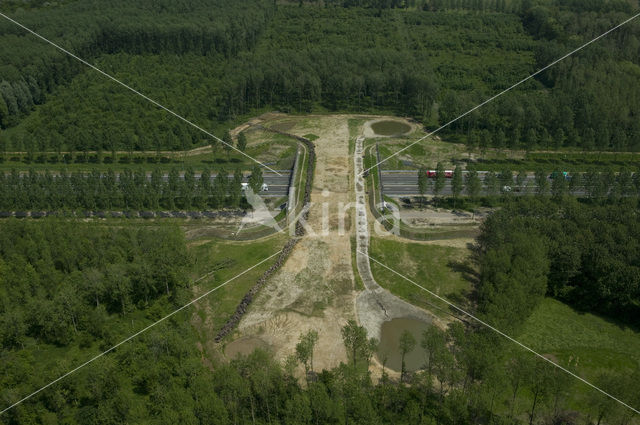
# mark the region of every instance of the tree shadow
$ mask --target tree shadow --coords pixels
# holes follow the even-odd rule
[[[468,243],[467,247],[471,252],[471,256],[464,260],[452,260],[447,263],[447,266],[453,271],[461,274],[462,278],[471,284],[470,289],[457,294],[450,294],[452,302],[471,303],[477,303],[477,290],[480,283],[480,277],[478,256],[479,248],[477,244],[472,243]]]
[[[474,286],[478,284],[480,279],[479,273],[473,266],[469,261],[462,261],[454,260],[448,262],[447,265],[451,270],[462,275],[463,278],[469,282]]]

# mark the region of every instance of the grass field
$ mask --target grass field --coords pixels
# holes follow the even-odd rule
[[[373,258],[413,280],[425,288],[463,307],[467,304],[467,297],[471,289],[471,283],[465,276],[465,266],[469,253],[468,249],[431,244],[415,243],[407,243],[394,240],[372,237],[371,241],[370,254]],[[374,277],[379,284],[396,295],[420,307],[430,310],[435,314],[444,318],[450,318],[449,309],[446,304],[397,275],[372,261],[371,267]]]
[[[193,243],[190,249],[194,258],[193,277],[201,276],[220,267],[219,271],[214,272],[212,277],[199,282],[194,294],[202,293],[224,282],[266,258],[276,253],[284,246],[286,235],[278,234],[257,241],[239,242],[233,242],[216,239],[207,241],[201,240]],[[198,313],[207,325],[205,329],[199,329],[202,338],[210,338],[211,332],[215,334],[231,315],[246,292],[251,288],[266,269],[275,261],[275,257],[255,268],[209,296],[199,304]]]
[[[379,144],[380,156],[381,160],[388,159],[381,165],[382,169],[400,170],[407,169],[407,170],[416,169],[422,166],[434,168],[438,162],[442,162],[446,168],[450,168],[456,160],[463,158],[465,155],[465,146],[461,144],[450,143],[435,139],[429,138],[416,143],[424,134],[423,132],[417,132],[409,139],[380,139]],[[398,154],[398,152],[406,148],[407,149]]]
[[[623,373],[636,369],[640,366],[640,331],[592,314],[579,312],[555,299],[547,298],[538,307],[533,314],[527,321],[520,337],[521,341],[539,352],[552,354],[561,362],[567,364],[570,359],[576,363],[576,369],[589,376],[594,376],[605,370],[613,370]]]
[[[636,407],[640,398],[621,381],[640,367],[640,332],[602,317],[577,311],[562,302],[549,298],[545,298],[526,322],[522,331],[517,337],[519,341],[563,366],[607,392]],[[606,398],[587,385],[563,372],[565,383],[563,389],[565,394],[563,403],[564,409],[573,409],[594,415],[597,409],[593,401]],[[627,422],[632,411],[610,400],[611,405],[615,410],[614,417],[610,417],[608,423],[639,423],[636,421]],[[528,393],[524,392],[518,396],[517,403],[522,406],[531,405],[531,400]],[[613,379],[603,384],[599,377],[603,374],[611,375]],[[513,344],[512,349],[514,353],[524,351]]]

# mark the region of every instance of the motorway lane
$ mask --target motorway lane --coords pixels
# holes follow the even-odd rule
[[[386,170],[382,172],[382,190],[384,195],[392,197],[401,196],[420,196],[418,188],[418,170],[411,171],[397,170]],[[534,192],[536,187],[534,174],[528,174],[524,186],[528,188],[529,192]],[[439,193],[442,195],[452,195],[451,184],[451,178],[445,179],[445,188]],[[429,179],[431,182],[426,194],[433,194],[432,187],[434,179]],[[483,181],[488,172],[478,172],[481,181]],[[518,194],[517,189],[514,182],[511,193]],[[550,184],[552,180],[548,179]]]
[[[291,170],[277,170],[281,175],[271,172],[263,172],[263,180],[268,186],[269,190],[259,192],[260,195],[266,197],[282,197],[288,195]],[[168,181],[168,174],[166,173],[161,177],[165,182]],[[248,178],[250,174],[245,174],[243,181],[248,183]],[[20,176],[23,177],[28,176],[28,172],[20,172]],[[200,179],[201,173],[195,173],[194,175],[196,179]],[[211,181],[213,182],[217,174],[211,174]],[[147,179],[151,179],[151,173],[146,173]],[[184,178],[184,172],[180,172],[180,178]],[[116,172],[116,179],[118,179],[120,174]],[[229,174],[229,179],[233,178],[233,174]],[[60,174],[52,173],[53,176],[57,176]]]
[[[260,196],[277,197],[288,196],[290,175],[290,171],[279,170],[278,172],[282,175],[278,175],[272,172],[263,172],[263,181],[268,185],[269,191],[259,191]],[[243,182],[248,182],[249,174],[245,174],[244,177]],[[210,174],[212,183],[218,174]],[[168,181],[168,174],[163,174],[163,180]],[[195,173],[194,175],[196,179],[200,179],[200,173]],[[230,174],[227,178],[232,179],[234,175]],[[179,175],[182,179],[184,176],[184,172]],[[150,173],[147,177],[150,178]]]

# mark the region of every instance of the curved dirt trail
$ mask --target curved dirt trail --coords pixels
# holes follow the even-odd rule
[[[429,324],[434,320],[434,316],[419,308],[399,298],[380,286],[374,279],[371,269],[369,256],[370,228],[368,222],[368,206],[365,193],[365,183],[362,173],[364,169],[363,160],[363,153],[364,137],[360,136],[356,139],[354,159],[354,185],[356,201],[356,258],[358,270],[366,289],[357,296],[357,313],[359,323],[366,328],[368,335],[380,340],[381,327],[384,322],[397,318],[412,318]]]
[[[307,233],[297,245],[281,269],[260,292],[251,307],[238,326],[238,332],[247,342],[247,338],[259,338],[273,350],[276,358],[283,359],[294,353],[300,334],[312,329],[318,330],[319,336],[314,358],[314,367],[318,370],[333,367],[346,360],[346,353],[342,342],[341,329],[349,318],[355,318],[355,300],[354,279],[351,262],[350,237],[348,227],[351,221],[348,211],[342,221],[348,228],[342,232],[339,208],[351,202],[351,171],[348,142],[349,138],[348,120],[344,117],[318,117],[313,119],[313,128],[304,128],[304,121],[299,121],[290,132],[301,135],[313,133],[320,137],[314,141],[317,156]]]
[[[363,169],[362,158],[363,136],[357,139],[355,157],[349,155],[349,132],[347,116],[314,116],[312,120],[301,118],[286,118],[296,123],[289,132],[299,135],[313,133],[319,137],[315,141],[316,163],[307,231],[282,267],[260,291],[238,326],[235,340],[226,345],[227,354],[246,351],[255,346],[267,346],[272,350],[276,358],[282,360],[295,353],[295,347],[301,334],[313,329],[320,333],[314,354],[315,370],[330,369],[347,360],[340,330],[349,319],[355,319],[366,328],[370,337],[379,338],[382,322],[396,318],[414,318],[429,323],[434,321],[434,316],[400,299],[378,285],[373,278],[368,257],[370,223],[363,179],[357,177]],[[354,232],[350,227],[354,213],[356,217],[357,268],[365,286],[365,291],[356,291],[351,258],[351,236]]]

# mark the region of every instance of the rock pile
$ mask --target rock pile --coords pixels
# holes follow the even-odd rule
[[[257,293],[268,280],[284,263],[299,240],[305,233],[304,228],[299,219],[295,226],[295,237],[289,240],[280,252],[274,264],[268,269],[264,273],[245,295],[237,307],[234,313],[221,329],[215,338],[215,342],[220,342],[223,338],[235,329]],[[314,145],[311,141],[303,137],[271,129],[265,128],[267,130],[283,134],[296,139],[305,145],[308,150],[308,166],[306,172],[306,180],[303,199],[303,219],[307,221],[309,212],[306,207],[309,203],[311,194],[313,176],[316,158]]]

